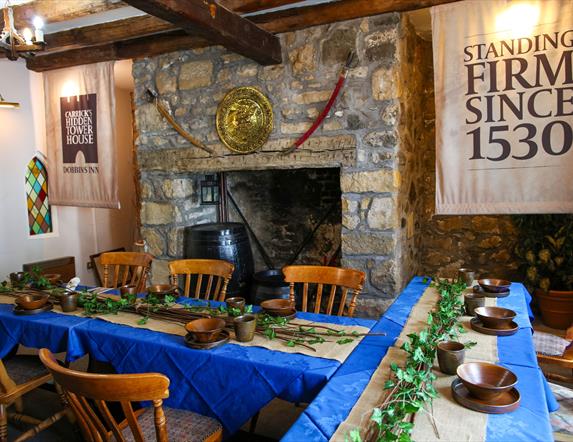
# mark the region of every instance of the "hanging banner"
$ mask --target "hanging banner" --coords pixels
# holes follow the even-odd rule
[[[119,208],[115,131],[114,62],[105,62],[51,71],[44,73],[44,87],[45,97],[48,159],[50,164],[50,204],[57,205],[109,208]]]
[[[471,0],[432,7],[432,17],[436,118],[436,213],[443,214],[573,213],[573,0],[514,1]]]

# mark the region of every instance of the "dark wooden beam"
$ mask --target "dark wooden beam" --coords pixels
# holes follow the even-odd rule
[[[282,53],[279,38],[259,28],[250,21],[219,5],[211,0],[127,0],[126,3],[157,17],[169,22],[182,29],[202,36],[208,40],[226,47],[230,50],[239,53],[264,65],[278,64],[282,62]]]
[[[48,51],[58,51],[77,48],[87,46],[91,46],[143,37],[151,35],[175,30],[176,28],[171,24],[155,17],[146,15],[73,29],[56,33],[45,35]]]
[[[247,13],[256,12],[301,2],[302,0],[218,0],[219,4],[228,9],[237,13]]]
[[[457,0],[342,0],[305,7],[295,7],[282,11],[252,16],[248,18],[267,31],[274,33],[281,33],[329,23],[393,12],[404,12],[457,1]]]
[[[49,44],[47,53],[40,54],[28,61],[29,69],[42,71],[94,62],[126,58],[152,56],[168,52],[206,46],[206,41],[193,36],[187,36],[174,25],[154,17],[141,16],[53,34],[45,35]],[[283,11],[248,17],[259,24],[261,28],[274,33],[280,33],[333,22],[397,11],[402,12],[455,1],[451,0],[387,0],[383,1],[365,0],[341,0],[331,3],[299,8],[293,8]],[[261,9],[276,1],[288,2],[290,0],[220,0],[222,1],[248,4],[254,7],[252,2],[259,1]],[[64,50],[77,47],[85,49]]]
[[[18,29],[25,27],[31,27],[34,16],[40,16],[47,23],[55,23],[81,17],[88,15],[127,6],[123,2],[116,0],[36,0],[36,1],[13,7],[15,24]],[[4,6],[2,1],[0,8]],[[0,24],[4,21],[0,18]]]
[[[105,61],[127,59],[133,59],[157,55],[169,52],[199,48],[209,46],[208,42],[201,38],[189,35],[182,31],[174,31],[168,33],[147,37],[106,44],[95,46],[39,55],[27,59],[27,68],[34,71],[38,72]]]

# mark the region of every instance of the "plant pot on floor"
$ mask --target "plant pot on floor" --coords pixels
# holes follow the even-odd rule
[[[568,329],[573,323],[573,291],[551,291],[548,292],[538,289],[534,293],[538,303],[539,308],[541,312],[542,320],[544,324],[552,328],[559,329]]]

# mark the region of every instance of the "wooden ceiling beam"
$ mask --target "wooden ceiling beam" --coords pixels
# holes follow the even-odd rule
[[[282,62],[282,54],[280,40],[275,36],[263,30],[248,20],[210,0],[125,0],[128,4],[159,18],[169,22],[186,31],[203,36],[206,39],[252,59],[263,65],[278,64]]]
[[[45,39],[47,43],[47,50],[51,52],[77,48],[81,47],[98,45],[137,38],[145,37],[151,35],[166,32],[173,31],[177,29],[171,24],[155,17],[146,15],[98,24],[45,35]]]
[[[195,49],[208,46],[209,42],[201,38],[189,35],[183,31],[174,31],[168,33],[95,46],[88,48],[81,48],[35,56],[26,60],[28,69],[38,72],[105,61],[141,58],[181,50]]]
[[[173,24],[151,16],[140,16],[122,20],[46,35],[49,51],[35,56],[28,61],[29,69],[43,71],[92,62],[149,56],[174,51],[207,46],[207,41],[191,36],[187,36]],[[274,33],[281,33],[333,22],[397,11],[403,12],[455,1],[451,0],[387,0],[383,1],[363,0],[340,0],[335,3],[323,4],[258,15],[248,18],[258,23],[260,27]],[[261,8],[267,8],[270,2],[278,1],[286,2],[290,0],[219,0],[223,2],[241,3],[254,7],[252,2],[259,2]]]
[[[47,23],[53,23],[70,20],[88,15],[118,8],[127,6],[126,4],[118,0],[91,0],[87,1],[77,0],[36,0],[36,1],[13,7],[15,24],[18,29],[32,26],[33,17],[39,16]],[[0,16],[0,25],[4,23]],[[3,2],[0,7],[4,7]]]
[[[294,7],[286,10],[251,16],[250,20],[269,32],[276,33],[288,32],[329,23],[382,14],[390,12],[405,12],[457,1],[457,0],[358,0],[341,0],[333,2],[303,7]]]
[[[304,0],[218,0],[218,3],[224,7],[234,12],[243,14],[246,13],[256,12],[292,4],[299,3]]]

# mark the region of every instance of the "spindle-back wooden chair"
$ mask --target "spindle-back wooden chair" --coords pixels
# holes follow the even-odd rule
[[[533,340],[535,347],[538,362],[546,378],[550,380],[569,384],[573,384],[573,324],[567,331],[566,335],[563,337],[562,332],[554,329],[554,333],[551,333],[551,329],[535,330],[533,336]]]
[[[151,265],[153,258],[151,254],[136,252],[106,252],[101,255],[100,260],[104,270],[103,281],[103,286],[107,288],[117,288],[127,284],[136,286],[138,292],[144,291],[146,281]]]
[[[183,283],[183,295],[187,297],[191,296],[191,289],[192,283],[194,284],[193,293],[193,298],[200,299],[220,301],[225,301],[228,284],[232,276],[234,269],[234,265],[224,260],[210,259],[183,259],[169,262],[169,267],[172,283],[180,288]]]
[[[8,420],[33,425],[30,429],[19,435],[13,442],[20,442],[30,439],[35,436],[41,431],[49,427],[66,415],[66,409],[60,410],[46,419],[42,420],[23,414],[22,396],[50,381],[52,377],[35,355],[16,355],[0,362],[0,442],[8,442]],[[10,406],[15,407],[15,412],[7,411]]]
[[[40,359],[51,373],[54,379],[62,388],[70,405],[76,416],[84,437],[87,441],[100,442],[114,440],[121,442],[134,440],[138,442],[154,440],[161,442],[186,440],[215,442],[222,440],[222,428],[219,422],[214,419],[183,410],[163,408],[163,400],[169,396],[169,379],[164,375],[157,373],[131,374],[95,374],[81,372],[65,368],[59,365],[52,354],[48,349],[40,349]],[[115,402],[120,404],[125,416],[124,421],[118,422],[111,412],[108,405]],[[151,401],[153,410],[145,408],[134,411],[132,402]]]
[[[347,316],[352,317],[356,306],[356,300],[363,287],[365,276],[363,272],[358,270],[334,267],[318,266],[304,266],[286,266],[282,270],[285,277],[285,281],[289,283],[290,289],[290,300],[296,303],[295,288],[295,284],[303,283],[301,308],[303,312],[307,312],[309,301],[309,284],[316,284],[316,291],[311,302],[314,306],[314,313],[321,313],[332,314],[338,294],[340,294],[336,316]],[[326,306],[323,310],[323,294],[324,286],[330,286]],[[346,307],[348,292],[351,292],[350,305]]]

